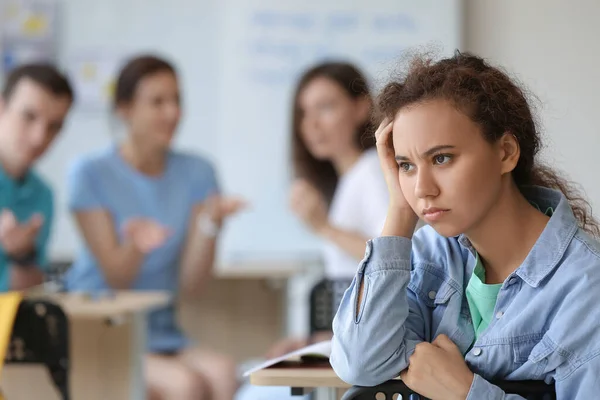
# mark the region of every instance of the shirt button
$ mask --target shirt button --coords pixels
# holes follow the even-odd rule
[[[496,314],[496,318],[498,319],[502,318],[502,317],[504,314],[504,312],[500,311]]]
[[[516,278],[512,277],[511,277],[508,282],[509,285],[512,285],[516,283]]]
[[[477,348],[473,349],[473,354],[476,356],[480,356],[482,352],[482,349],[480,348]]]
[[[431,291],[428,293],[428,297],[432,300],[435,300],[437,293],[436,291]]]

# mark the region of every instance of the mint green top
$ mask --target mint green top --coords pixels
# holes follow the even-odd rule
[[[477,340],[482,332],[487,328],[494,315],[494,311],[498,295],[503,284],[485,284],[485,270],[478,254],[476,254],[476,264],[472,275],[466,289],[466,295],[475,332],[475,340]],[[544,213],[548,216],[552,216],[554,210],[550,206]],[[535,206],[541,211],[537,204],[531,203]]]
[[[478,255],[477,254],[475,268],[473,274],[470,279],[466,289],[466,295],[475,332],[475,338],[478,339],[480,335],[487,327],[493,317],[494,310],[499,292],[502,284],[485,284],[485,270]]]

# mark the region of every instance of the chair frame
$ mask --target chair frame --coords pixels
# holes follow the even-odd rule
[[[6,364],[42,364],[46,366],[49,374],[55,386],[58,390],[63,400],[70,400],[69,379],[70,362],[69,353],[69,326],[68,317],[60,306],[47,300],[25,299],[19,305],[14,323],[8,350],[5,360]]]
[[[343,400],[371,400],[380,399],[390,400],[395,399],[395,395],[402,395],[397,399],[410,400],[430,400],[409,388],[400,380],[392,380],[373,387],[362,387],[354,386],[344,395]],[[549,385],[542,381],[498,381],[492,383],[501,388],[506,394],[516,394],[521,396],[528,400],[556,400],[556,396],[554,384]],[[381,393],[385,396],[381,398]]]

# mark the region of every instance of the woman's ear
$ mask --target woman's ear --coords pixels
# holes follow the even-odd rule
[[[116,104],[115,111],[116,115],[122,120],[127,120],[130,112],[130,106],[127,104],[122,103],[117,105]]]
[[[511,173],[515,168],[519,160],[520,156],[520,148],[519,143],[515,135],[507,131],[498,141],[498,146],[501,164],[502,164],[501,171],[502,174]]]

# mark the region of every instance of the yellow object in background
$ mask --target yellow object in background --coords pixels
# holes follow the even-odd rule
[[[10,339],[14,324],[16,314],[23,297],[21,292],[8,292],[6,293],[0,293],[0,377],[2,372],[7,350],[10,343]],[[0,400],[3,398],[0,392]]]
[[[112,99],[115,93],[116,89],[116,79],[115,81],[114,79],[110,81],[104,86],[103,91],[104,98],[108,99]]]
[[[87,81],[91,81],[97,78],[97,68],[95,64],[91,63],[87,63],[82,66],[81,76]]]
[[[30,36],[39,36],[46,32],[48,28],[48,22],[46,17],[42,15],[32,15],[24,21],[22,28],[25,35]]]

